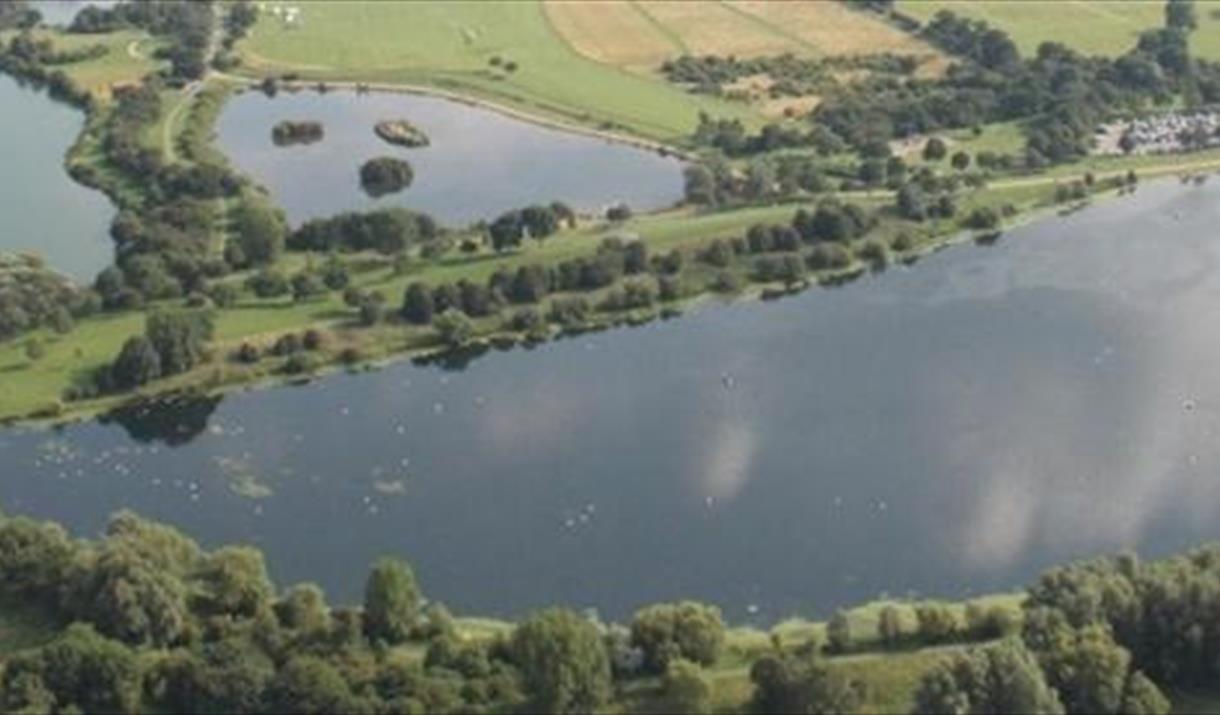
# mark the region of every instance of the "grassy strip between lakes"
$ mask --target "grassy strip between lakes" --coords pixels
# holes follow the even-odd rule
[[[432,286],[464,280],[483,285],[497,271],[528,265],[552,266],[566,260],[591,256],[607,236],[636,235],[653,258],[675,250],[684,256],[677,298],[630,309],[594,311],[572,330],[595,329],[669,316],[690,308],[705,296],[776,294],[820,282],[834,283],[866,273],[869,263],[912,260],[963,235],[957,220],[932,220],[918,224],[896,218],[885,206],[892,198],[888,191],[841,195],[860,206],[873,206],[881,220],[867,235],[846,245],[850,263],[804,272],[797,283],[758,279],[755,255],[736,256],[727,266],[710,266],[698,257],[713,241],[740,237],[754,224],[787,224],[797,209],[813,204],[786,204],[698,213],[686,208],[639,216],[618,224],[590,220],[540,242],[528,240],[517,249],[496,254],[485,248],[470,254],[453,249],[437,258],[412,257],[405,265],[373,253],[342,254],[354,287],[384,295],[386,313],[396,313],[407,285],[416,281]],[[250,365],[230,359],[235,350],[248,341],[264,350],[285,333],[314,329],[326,334],[322,346],[308,357],[305,373],[333,365],[376,362],[399,355],[433,351],[445,346],[431,326],[414,326],[395,319],[367,327],[358,323],[358,311],[344,303],[341,293],[331,292],[295,302],[290,296],[260,299],[243,290],[234,306],[216,310],[212,358],[189,372],[149,384],[147,393],[181,389],[213,390],[285,376],[284,360],[264,359]],[[45,331],[0,346],[0,369],[7,387],[0,396],[0,419],[67,419],[102,411],[127,398],[120,396],[64,403],[64,392],[113,359],[126,339],[143,331],[144,313],[128,311],[86,318],[65,336]],[[1061,167],[1039,176],[1003,179],[960,196],[959,217],[981,207],[1008,211],[1010,223],[1031,212],[1056,207],[1056,187],[1078,177],[1081,168]],[[1220,168],[1220,151],[1173,157],[1138,157],[1091,161],[1100,188],[1108,178],[1120,176],[1136,165],[1143,177]],[[472,319],[472,343],[546,339],[546,333],[509,325],[519,309],[509,306],[498,314]],[[323,254],[289,252],[276,267],[287,275],[326,260]],[[578,295],[597,307],[617,285]],[[31,337],[39,340],[42,354],[32,358],[26,348]],[[224,280],[241,287],[251,272],[233,274]],[[866,244],[880,245],[881,256],[861,253]],[[545,316],[550,305],[545,301],[532,308]]]

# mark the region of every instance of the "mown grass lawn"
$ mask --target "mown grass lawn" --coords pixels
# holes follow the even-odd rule
[[[112,85],[136,82],[163,66],[165,62],[152,58],[159,42],[143,31],[127,30],[96,34],[74,34],[51,29],[37,29],[33,33],[37,39],[50,39],[55,51],[68,52],[84,49],[99,44],[106,47],[106,53],[96,58],[58,65],[53,68],[64,71],[73,81],[103,101],[110,97]],[[0,43],[7,43],[13,35],[13,31],[0,32]]]
[[[262,13],[249,38],[238,44],[246,72],[269,74],[295,73],[308,78],[425,84],[469,93],[529,111],[556,114],[594,126],[609,122],[648,137],[670,141],[687,136],[695,127],[700,109],[757,123],[762,119],[746,106],[691,94],[657,79],[644,77],[581,56],[565,43],[552,28],[539,2],[425,2],[397,3],[349,1],[302,4],[300,23],[289,25],[268,12]],[[508,62],[516,63],[513,71],[504,70]],[[499,67],[492,67],[493,58],[498,58]]]

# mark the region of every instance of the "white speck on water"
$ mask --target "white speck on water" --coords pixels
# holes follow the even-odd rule
[[[339,411],[341,415],[346,416],[350,415],[350,409],[346,406],[342,407],[341,407]]]
[[[433,405],[433,409],[434,413],[438,415],[444,413],[445,407],[443,403],[439,402],[435,402]]]
[[[1196,400],[1188,398],[1183,401],[1182,406],[1185,411],[1190,412],[1195,410],[1197,406]]]
[[[400,466],[404,468],[408,467],[410,463],[410,459],[406,457],[405,457],[400,460]]]
[[[252,512],[257,516],[261,516],[263,513],[263,508],[261,504],[256,504]]]
[[[405,434],[406,430],[405,426],[400,424],[396,426],[396,432],[401,435]]]
[[[747,605],[746,610],[748,614],[752,615],[756,615],[760,609],[758,605],[752,603]]]
[[[192,493],[190,496],[190,500],[194,502],[198,502],[200,497],[201,496],[197,493]]]
[[[734,377],[726,372],[721,374],[721,379],[722,383],[725,389],[731,390],[735,387],[736,381]]]

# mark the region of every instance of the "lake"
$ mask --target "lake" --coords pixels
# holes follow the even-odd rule
[[[683,197],[682,161],[642,149],[528,123],[491,110],[436,97],[396,93],[357,94],[349,91],[279,93],[274,99],[256,91],[247,91],[229,100],[217,124],[218,144],[237,167],[270,189],[292,224],[345,211],[397,206],[427,211],[446,224],[459,225],[495,216],[508,209],[560,199],[580,211],[598,211],[621,201],[638,211],[667,207]],[[358,172],[364,162],[379,155],[405,158],[414,168],[414,182],[405,191],[373,199],[360,188]],[[271,140],[272,128],[282,120],[315,120],[323,123],[325,138],[316,144],[278,147]],[[373,133],[376,122],[391,119],[407,119],[430,137],[430,146],[410,149],[388,144]]]
[[[67,105],[50,99],[45,92],[24,86],[8,75],[0,75],[0,151],[0,186],[0,251],[37,253],[42,255],[50,266],[83,282],[88,282],[113,259],[113,244],[109,236],[109,225],[116,211],[103,194],[74,182],[64,168],[65,154],[78,137],[85,120],[83,113]]]
[[[1183,187],[1173,181],[1143,185],[1136,195],[1012,230],[991,247],[964,245],[835,289],[816,289],[782,301],[708,307],[679,319],[486,355],[459,371],[402,363],[374,372],[185,403],[56,430],[0,431],[0,502],[6,512],[57,519],[81,534],[96,534],[111,512],[125,507],[177,525],[209,545],[242,541],[263,547],[279,583],[318,580],[336,600],[357,600],[372,559],[398,553],[412,561],[427,592],[463,613],[511,615],[556,602],[622,617],[640,604],[683,596],[718,603],[733,622],[772,622],[794,613],[827,616],[834,608],[887,593],[952,597],[1020,588],[1044,568],[1071,558],[1131,548],[1154,556],[1220,537],[1220,370],[1220,183]]]

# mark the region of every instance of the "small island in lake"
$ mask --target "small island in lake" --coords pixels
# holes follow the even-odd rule
[[[272,140],[278,146],[286,146],[300,144],[311,144],[321,140],[324,134],[323,125],[316,121],[296,121],[287,120],[277,123],[272,130]]]
[[[380,138],[389,143],[411,148],[428,146],[431,142],[425,133],[408,121],[399,119],[400,120],[387,120],[378,122],[374,127],[374,131]]]
[[[413,182],[413,169],[407,161],[392,157],[378,157],[368,161],[360,168],[360,182],[366,193],[373,197],[378,197],[403,190]]]

